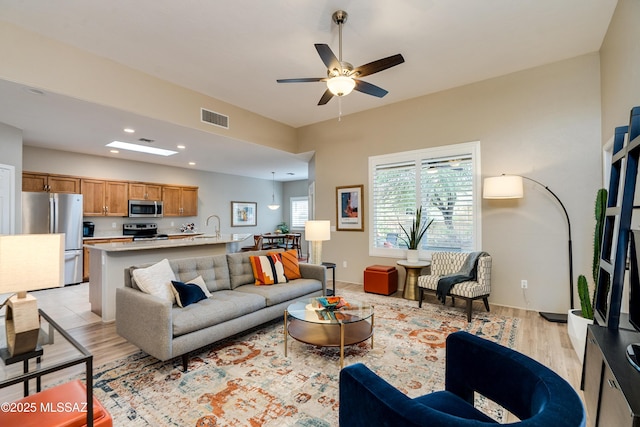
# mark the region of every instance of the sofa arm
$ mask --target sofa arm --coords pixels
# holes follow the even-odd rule
[[[326,295],[326,267],[320,265],[304,263],[299,263],[300,272],[302,277],[308,279],[314,279],[319,280],[322,284],[322,289],[323,295]]]
[[[135,289],[125,288],[116,288],[116,332],[147,353],[163,361],[173,357],[172,350],[172,304],[168,301],[164,301],[157,297],[147,294]]]

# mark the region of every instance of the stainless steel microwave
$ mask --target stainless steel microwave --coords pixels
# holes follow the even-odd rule
[[[139,200],[129,200],[128,205],[128,216],[131,217],[155,217],[153,218],[163,217],[163,201]]]

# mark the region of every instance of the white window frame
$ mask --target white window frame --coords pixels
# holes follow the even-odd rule
[[[307,203],[307,221],[310,215],[309,208],[309,196],[295,196],[290,198],[290,209],[289,214],[290,218],[291,230],[304,230],[304,223],[300,226],[295,227],[293,220],[293,214],[294,210],[293,206],[295,202],[306,201]]]
[[[468,154],[472,155],[473,181],[473,223],[472,242],[473,250],[479,250],[482,246],[481,241],[482,219],[481,206],[481,176],[480,141],[469,142],[409,151],[369,157],[368,174],[369,187],[371,195],[368,199],[368,211],[371,216],[369,223],[369,256],[406,259],[406,249],[398,248],[374,247],[375,242],[374,217],[374,174],[377,166],[387,164],[408,161],[415,161],[418,166],[423,160],[431,158],[435,159],[450,156]],[[420,250],[419,255],[420,259],[430,260],[432,251],[425,250]]]

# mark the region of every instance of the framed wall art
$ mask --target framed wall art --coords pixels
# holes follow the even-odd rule
[[[364,231],[364,210],[363,185],[353,185],[351,186],[336,187],[337,225],[335,230],[339,231]]]
[[[256,226],[257,224],[257,202],[247,202],[231,201],[231,227]]]

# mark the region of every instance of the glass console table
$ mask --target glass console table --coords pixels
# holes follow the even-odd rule
[[[15,396],[3,389],[22,383],[25,398],[30,394],[30,380],[36,380],[36,392],[41,391],[41,377],[65,369],[84,364],[87,396],[87,402],[93,402],[93,355],[72,337],[43,311],[39,310],[41,322],[37,349],[34,351],[11,357],[6,348],[0,348],[0,399],[0,403],[15,400]],[[0,315],[0,346],[6,345],[5,317]],[[93,405],[88,403],[86,407],[87,417],[87,426],[93,427]]]

